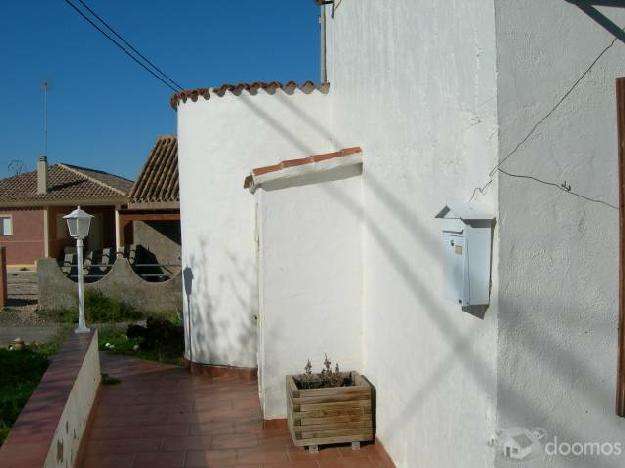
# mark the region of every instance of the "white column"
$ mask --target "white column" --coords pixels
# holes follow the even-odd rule
[[[122,247],[121,243],[121,235],[120,216],[119,212],[120,208],[120,206],[116,206],[115,209],[115,224],[116,246],[116,253],[121,251]]]
[[[44,241],[44,257],[49,257],[50,254],[49,249],[49,208],[47,207],[43,209]]]
[[[77,266],[78,274],[78,291],[79,313],[79,319],[77,328],[75,329],[75,333],[84,333],[89,332],[89,329],[86,327],[84,313],[84,284],[83,253],[83,246],[84,246],[82,238],[77,238],[77,246],[78,268]]]

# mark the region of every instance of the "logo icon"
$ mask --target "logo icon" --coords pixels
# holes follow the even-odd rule
[[[544,450],[542,442],[546,436],[546,431],[541,428],[537,428],[529,429],[521,427],[514,427],[512,428],[497,430],[491,438],[489,445],[494,446],[497,452],[496,457],[499,460],[503,460],[514,463],[524,462],[536,459],[544,455]]]

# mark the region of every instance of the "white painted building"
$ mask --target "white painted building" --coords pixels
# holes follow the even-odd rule
[[[399,467],[475,467],[504,466],[487,442],[496,428],[544,426],[547,441],[621,443],[625,424],[615,413],[614,398],[617,390],[619,270],[618,151],[615,79],[625,75],[625,46],[617,30],[625,25],[625,8],[552,0],[509,0],[446,2],[430,0],[338,0],[324,9],[327,86],[260,84],[189,91],[177,97],[183,262],[190,278],[186,308],[187,358],[197,363],[259,368],[261,398],[266,419],[285,417],[284,375],[301,371],[309,357],[318,369],[326,352],[344,368],[363,372],[377,388],[376,434]],[[492,242],[490,306],[476,312],[448,299],[442,220],[434,218],[450,201],[469,207],[474,203],[496,219]],[[619,467],[625,455],[603,456],[546,455],[545,467]],[[359,147],[344,166],[334,163],[346,153],[298,161],[294,160]]]

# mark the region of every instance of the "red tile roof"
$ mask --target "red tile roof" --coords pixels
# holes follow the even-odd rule
[[[315,90],[318,90],[325,93],[329,88],[330,84],[326,82],[325,83],[317,84],[310,80],[300,84],[294,81],[289,81],[284,84],[278,81],[266,82],[239,83],[237,84],[225,84],[221,86],[212,88],[199,88],[181,91],[173,95],[170,99],[170,104],[173,109],[176,109],[180,101],[185,102],[190,99],[195,103],[200,96],[208,100],[212,94],[222,98],[228,92],[237,95],[245,91],[255,95],[260,88],[270,93],[274,93],[277,89],[281,89],[288,93],[292,93],[296,88],[307,94]]]
[[[179,202],[178,153],[177,140],[176,136],[159,136],[146,160],[139,176],[134,184],[130,193],[129,207],[139,204],[148,206],[158,204],[169,204],[174,205]]]
[[[37,172],[33,171],[0,180],[0,203],[7,202],[14,204],[18,202],[40,202],[44,203],[56,201],[89,200],[117,200],[121,202],[125,202],[133,182],[107,172],[60,163],[48,166],[48,194],[37,194]]]
[[[310,156],[309,157],[287,160],[285,160],[277,164],[252,169],[251,174],[247,176],[244,182],[244,188],[249,188],[252,184],[254,177],[282,170],[291,167],[314,163],[361,154],[363,150],[359,147],[349,147],[336,152]]]

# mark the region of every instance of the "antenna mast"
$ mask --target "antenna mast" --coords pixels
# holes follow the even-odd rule
[[[43,134],[44,140],[44,150],[43,155],[47,155],[48,145],[48,125],[47,104],[47,100],[49,88],[49,83],[46,79],[42,84],[43,94],[43,107],[44,113],[43,120],[44,128],[43,126],[44,136]]]

